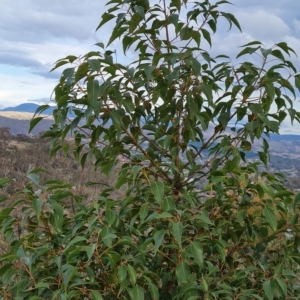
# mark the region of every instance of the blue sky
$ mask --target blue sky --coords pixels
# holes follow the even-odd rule
[[[82,55],[91,50],[96,42],[107,42],[109,29],[101,32],[94,32],[99,23],[101,16],[105,11],[105,0],[70,0],[66,1],[58,0],[45,1],[37,0],[1,0],[0,5],[1,16],[0,21],[0,107],[14,106],[27,101],[40,103],[49,101],[51,93],[59,77],[59,72],[49,73],[55,61],[69,54]],[[300,70],[300,0],[232,0],[233,6],[227,6],[222,9],[233,13],[239,21],[244,33],[240,33],[236,30],[228,31],[228,26],[220,29],[213,39],[214,51],[234,57],[240,50],[238,46],[253,40],[260,40],[267,46],[271,46],[280,41],[286,42],[299,54],[299,58],[293,60]],[[119,49],[118,41],[111,46]],[[284,130],[289,130],[287,126]]]

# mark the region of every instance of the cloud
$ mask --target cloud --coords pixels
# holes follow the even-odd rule
[[[51,79],[58,79],[60,76],[60,71],[49,72],[52,68],[55,61],[70,54],[78,55],[82,55],[91,50],[91,46],[97,42],[102,41],[107,41],[111,30],[107,28],[108,30],[96,33],[95,30],[100,21],[100,17],[105,10],[105,1],[89,0],[83,0],[79,2],[76,0],[70,0],[66,2],[58,0],[53,0],[50,2],[35,0],[23,0],[18,2],[7,0],[2,0],[0,5],[1,9],[0,28],[0,64],[4,64],[8,66],[17,67],[28,70],[31,74]]]
[[[32,103],[32,102],[40,104],[52,104],[53,102],[50,98],[49,96],[49,98],[45,97],[37,99],[29,99],[26,101]]]
[[[294,27],[296,32],[299,32],[300,30],[300,21],[299,21],[296,19],[294,19],[293,22]]]
[[[21,103],[27,102],[27,99],[40,99],[45,97],[48,98],[51,94],[55,85],[56,85],[56,80],[51,79],[31,74],[27,70],[18,74],[0,74],[0,104],[5,107],[15,106]]]
[[[57,72],[53,73],[50,73],[51,65],[49,64],[43,64],[36,60],[27,57],[27,53],[23,53],[16,51],[17,52],[7,53],[3,52],[5,51],[0,52],[0,64],[13,66],[14,67],[19,67],[28,69],[32,74],[34,74],[48,78],[59,79],[59,76]]]
[[[15,41],[17,40],[29,43],[42,43],[52,39],[75,39],[82,42],[95,38],[95,29],[99,22],[100,15],[106,10],[104,7],[106,1],[86,0],[78,1],[74,0],[70,0],[66,2],[59,0],[53,0],[49,2],[34,0],[23,0],[18,2],[7,0],[1,0],[0,36],[8,40]]]
[[[237,11],[236,15],[237,19],[241,20],[241,24],[243,31],[254,36],[258,40],[262,40],[268,42],[275,42],[280,38],[290,33],[290,28],[281,18],[274,14],[261,10],[252,10],[248,11]]]

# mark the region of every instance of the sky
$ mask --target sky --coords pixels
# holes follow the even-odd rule
[[[101,15],[106,11],[105,0],[70,0],[66,1],[58,0],[0,0],[0,9],[1,13],[0,24],[0,108],[9,107],[28,102],[45,103],[49,102],[53,89],[59,80],[60,72],[49,72],[57,60],[68,55],[83,55],[89,51],[98,49],[93,45],[98,42],[107,42],[109,35],[109,27],[97,32],[95,30],[101,19]],[[227,23],[213,36],[213,51],[235,57],[240,50],[239,46],[253,40],[259,40],[267,46],[272,46],[279,41],[287,42],[299,55],[299,59],[293,58],[293,61],[300,70],[300,0],[231,0],[232,6],[224,6],[222,10],[233,13],[240,22],[243,32],[241,33],[237,30],[228,31]],[[112,46],[121,51],[120,43],[115,41]],[[292,129],[286,127],[286,132]]]

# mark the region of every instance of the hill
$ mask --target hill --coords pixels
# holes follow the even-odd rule
[[[13,195],[17,186],[27,180],[26,174],[29,169],[42,168],[46,171],[39,174],[41,184],[48,180],[62,180],[66,183],[71,184],[76,191],[80,194],[86,195],[86,201],[92,201],[96,199],[100,191],[104,189],[108,186],[112,186],[115,181],[115,174],[112,174],[109,178],[94,170],[94,165],[87,163],[83,170],[74,159],[72,153],[73,144],[70,140],[69,144],[70,150],[66,156],[60,151],[50,158],[49,144],[49,140],[36,137],[31,137],[22,135],[14,136],[9,136],[4,128],[0,128],[0,139],[2,142],[0,145],[0,178],[5,177],[14,178],[15,182],[9,185],[9,189],[5,190],[5,194]],[[86,186],[87,182],[100,183]],[[0,210],[6,204],[0,203]],[[4,193],[0,191],[0,196]],[[115,194],[120,193],[117,190]]]
[[[41,105],[39,105],[34,103],[23,103],[19,105],[14,107],[8,107],[1,110],[0,111],[9,111],[20,112],[24,112],[35,113],[37,108]],[[54,106],[49,108],[44,111],[43,110],[43,114],[48,115],[52,115],[53,111],[56,107],[57,106]]]
[[[29,125],[32,118],[34,114],[32,113],[25,112],[9,111],[0,111],[0,128],[5,127],[11,128],[10,129],[10,134],[13,135],[28,135]],[[53,119],[49,116],[45,118],[32,130],[31,134],[37,136],[42,132],[47,130],[53,123]]]

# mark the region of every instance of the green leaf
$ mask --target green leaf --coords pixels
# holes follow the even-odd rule
[[[179,17],[179,15],[177,14],[173,14],[169,16],[169,22],[172,23],[175,27],[175,29],[178,23]]]
[[[97,42],[99,43],[93,44],[103,49],[105,48],[104,45],[105,44],[101,42]]]
[[[273,300],[274,299],[275,291],[275,283],[273,279],[272,280],[268,280],[263,283],[263,289],[266,296],[269,300]]]
[[[40,288],[48,288],[49,290],[49,283],[41,282],[40,282],[35,285],[35,289]]]
[[[66,79],[72,79],[74,76],[75,68],[73,67],[69,68],[64,69],[64,71],[62,73],[63,77]]]
[[[200,76],[201,70],[201,65],[198,60],[193,57],[192,57],[188,59],[190,60],[189,61],[191,64],[192,68],[195,73],[196,76]]]
[[[33,207],[35,211],[36,215],[39,220],[41,212],[41,211],[43,204],[43,200],[39,198],[34,198],[32,204],[33,202]]]
[[[272,49],[268,49],[260,48],[260,50],[264,58],[266,58],[272,51]]]
[[[111,226],[113,224],[116,219],[116,212],[110,209],[108,209],[105,211],[105,215],[108,225]]]
[[[108,42],[107,45],[108,46],[116,39],[121,37],[123,34],[123,33],[127,31],[129,29],[125,26],[121,26],[122,24],[123,23],[119,23],[114,29]],[[112,57],[110,56],[108,57],[112,59]],[[111,62],[112,64],[112,61]]]
[[[154,196],[156,201],[160,204],[162,203],[164,192],[164,186],[162,182],[158,182],[152,181],[150,185],[150,187],[151,191]]]
[[[100,90],[99,81],[97,80],[92,80],[87,83],[87,88],[89,103],[93,109],[97,107],[97,101],[100,94],[101,88]]]
[[[146,75],[147,80],[149,80],[152,73],[155,69],[155,67],[153,66],[146,66],[144,69],[144,71]]]
[[[275,231],[277,230],[277,220],[276,216],[271,208],[266,207],[263,211],[263,215],[265,216],[266,220],[270,225],[274,232]]]
[[[173,197],[166,197],[163,202],[163,209],[166,213],[167,212],[171,210],[174,210],[176,207]]]
[[[37,175],[33,173],[33,174],[31,173],[27,175],[28,180],[29,178],[37,187],[39,184],[39,179]]]
[[[63,280],[63,284],[67,287],[69,284],[71,280],[77,272],[78,268],[68,264],[62,266],[63,276],[62,275]]]
[[[298,74],[299,75],[295,75],[295,85],[300,92],[300,75]]]
[[[298,208],[298,206],[300,202],[300,193],[299,193],[295,196],[293,206],[294,211],[295,213]]]
[[[236,57],[237,58],[241,57],[241,56],[246,54],[250,54],[250,55],[256,52],[260,47],[254,47],[256,48],[252,47],[247,47],[239,53]]]
[[[193,257],[197,263],[201,271],[203,269],[204,265],[204,257],[202,245],[198,242],[192,242],[190,246],[190,250]]]
[[[258,185],[263,189],[264,193],[265,193],[270,197],[268,198],[273,199],[274,197],[274,193],[272,189],[269,184],[268,184],[264,182],[259,182]]]
[[[29,169],[27,172],[27,174],[38,173],[44,172],[47,173],[43,168],[36,168],[32,169]]]
[[[97,72],[99,72],[101,66],[100,64],[100,60],[98,59],[89,59],[88,62],[92,70],[92,71]]]
[[[30,133],[34,128],[41,120],[45,118],[46,117],[36,117],[30,120],[29,130],[28,133]]]
[[[95,243],[91,244],[90,245],[85,247],[85,251],[87,255],[88,259],[88,261],[90,261],[95,251],[97,244]]]
[[[190,274],[188,266],[186,262],[182,262],[177,266],[176,271],[176,275],[179,286],[183,285],[183,284],[188,282],[189,280]]]
[[[248,141],[242,141],[241,145],[241,149],[244,151],[251,151],[252,148],[252,144]]]
[[[11,263],[6,263],[8,264],[1,265],[0,270],[0,275],[1,277],[9,270],[13,269],[13,264]]]
[[[235,16],[229,13],[226,13],[222,12],[221,14],[226,18],[230,25],[230,30],[232,26],[232,22],[240,31],[241,33],[242,31],[240,25],[238,21],[235,17]]]
[[[152,283],[151,278],[150,280],[147,276],[146,278],[148,285],[148,289],[151,295],[153,300],[158,300],[159,298],[159,294],[158,287],[154,284]]]
[[[145,204],[141,206],[140,211],[139,213],[141,222],[143,222],[146,218],[148,215],[149,210],[148,205],[149,204]]]
[[[289,51],[293,52],[297,57],[297,54],[293,49],[289,47],[287,43],[283,42],[279,42],[281,43],[277,43],[276,45],[283,50],[289,55],[290,55],[289,52]]]
[[[121,132],[121,126],[122,124],[120,115],[115,112],[116,111],[111,111],[110,113],[112,120],[113,124],[115,127],[118,133],[118,136],[120,136]]]
[[[162,212],[161,214],[157,214],[155,218],[156,219],[163,219],[172,218],[173,217],[170,213],[166,212]]]
[[[180,34],[180,39],[183,40],[188,40],[193,37],[193,29],[189,27],[185,27],[181,29]]]
[[[250,42],[239,47],[244,47],[254,45],[261,45],[263,44],[259,41],[254,41]]]
[[[35,112],[33,117],[34,119],[36,115],[39,114],[40,114],[47,109],[50,108],[50,105],[42,105],[38,107]]]
[[[125,266],[121,265],[118,269],[118,275],[120,282],[124,281],[127,277],[127,268]]]
[[[103,300],[103,298],[101,294],[99,294],[101,293],[95,290],[92,290],[91,292],[92,300]]]
[[[203,36],[208,43],[209,43],[210,47],[212,46],[210,34],[206,29],[202,28],[201,31],[203,35]]]
[[[283,56],[281,51],[276,49],[272,51],[271,54],[277,58],[278,58],[284,62],[285,60],[284,56]]]
[[[60,61],[56,62],[55,66],[49,71],[51,72],[64,65],[69,63],[69,61],[65,60]]]
[[[123,53],[126,55],[127,50],[129,49],[131,45],[135,42],[136,39],[130,36],[126,35],[125,35],[122,40],[123,48]]]
[[[267,83],[266,82],[265,87],[268,97],[272,100],[273,100],[275,95],[275,89],[273,83]]]
[[[83,62],[83,63],[79,65],[75,74],[75,81],[77,82],[84,78],[86,75],[87,77],[87,73],[90,68],[89,64],[87,63],[89,62]]]
[[[143,7],[141,6],[136,5],[134,8],[135,10],[141,17],[142,18],[144,19],[145,15],[145,12]]]
[[[180,222],[177,223],[173,222],[172,227],[172,234],[177,242],[180,248],[182,248],[182,241],[181,243],[183,228],[183,224]]]
[[[77,236],[69,242],[64,250],[65,253],[72,245],[73,245],[80,242],[85,241],[86,241],[86,238],[82,236]]]
[[[7,177],[3,178],[0,178],[0,188],[4,188],[7,183],[13,182],[14,181],[10,178],[5,178]]]
[[[213,96],[212,93],[212,86],[209,84],[202,83],[201,85],[201,89],[204,94],[206,97],[210,106],[212,103]]]
[[[176,7],[179,12],[180,12],[181,8],[181,4],[182,5],[180,0],[171,0],[171,6],[170,4],[171,7],[174,6]]]
[[[285,281],[281,278],[278,278],[277,276],[276,280],[281,290],[284,295],[285,298],[287,298],[287,285]]]
[[[117,238],[117,236],[115,234],[109,233],[105,235],[104,235],[102,239],[104,243],[107,247],[111,247],[113,240]]]
[[[268,153],[264,152],[258,152],[260,159],[267,168],[268,165],[269,157]]]
[[[165,230],[160,230],[156,232],[155,232],[153,236],[153,237],[155,244],[154,253],[155,255],[157,251],[161,245],[164,238],[165,232]]]
[[[216,22],[212,19],[210,19],[207,23],[213,32],[214,34],[216,31]]]
[[[129,274],[131,283],[132,283],[133,286],[134,284],[135,286],[137,277],[135,269],[130,265],[129,264],[125,267],[127,267],[127,270]]]
[[[136,299],[143,300],[144,300],[144,291],[142,287],[140,285],[136,284],[136,286],[135,284],[132,290],[132,296],[133,294],[132,300],[138,300]]]
[[[125,20],[125,18],[127,14],[125,13],[119,13],[116,21],[116,24],[119,24],[124,18]]]
[[[213,225],[212,221],[210,220],[208,211],[203,211],[201,214],[196,217],[196,219],[200,219],[201,220],[205,223],[211,225]]]
[[[96,31],[106,23],[112,19],[116,17],[114,16],[116,15],[110,14],[106,12],[106,14],[105,12],[102,16],[102,19],[98,26],[97,25]],[[97,44],[99,44],[98,42]]]

